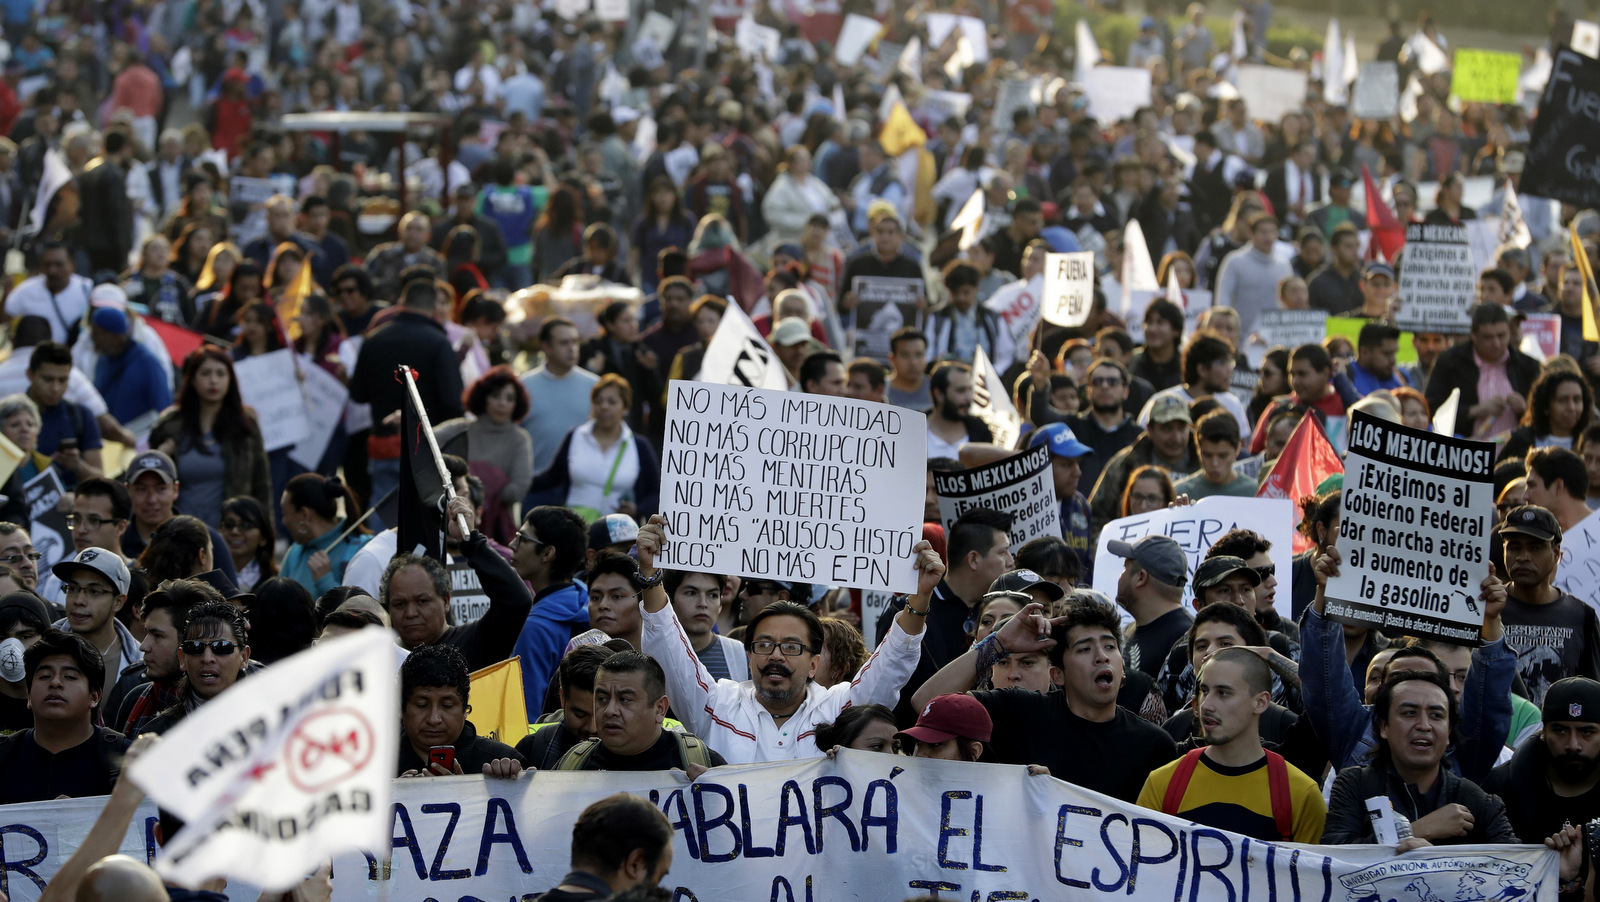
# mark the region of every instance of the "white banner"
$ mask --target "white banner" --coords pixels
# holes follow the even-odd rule
[[[911,593],[917,584],[911,549],[921,537],[925,497],[926,417],[886,404],[770,390],[674,381],[670,382],[661,472],[661,512],[667,517],[669,541],[660,558],[662,566],[744,576]]]
[[[1032,539],[1047,536],[1061,537],[1060,509],[1054,489],[1050,450],[1047,444],[979,467],[948,473],[934,473],[935,489],[938,495],[941,521],[948,535],[955,521],[967,511],[976,508],[986,508],[1014,516],[1009,538],[1013,549]]]
[[[717,768],[690,784],[681,773],[542,771],[509,782],[474,776],[395,781],[392,859],[347,855],[334,859],[333,902],[438,898],[514,899],[553,888],[570,869],[571,828],[584,807],[615,792],[630,792],[659,806],[673,826],[673,861],[663,885],[679,902],[833,902],[898,900],[934,892],[951,899],[1123,900],[1133,902],[1230,899],[1246,900],[1487,899],[1556,902],[1558,873],[1556,853],[1535,845],[1436,846],[1396,856],[1391,845],[1313,846],[1269,843],[1194,824],[1012,766],[919,759],[844,749],[836,757]],[[0,807],[0,831],[21,847],[5,869],[13,902],[32,902],[92,822],[102,800],[84,799]],[[147,850],[146,805],[125,840],[123,850],[141,861]],[[23,858],[34,841],[38,859]]]
[[[737,303],[730,302],[704,355],[697,381],[783,390],[788,388],[788,376],[770,345]]]
[[[1006,329],[1010,332],[1015,346],[1020,349],[1028,347],[1029,335],[1040,316],[1040,300],[1043,287],[1043,276],[1036,276],[1033,280],[1012,282],[999,288],[983,303],[986,307],[1000,315]]]
[[[1235,87],[1246,103],[1249,117],[1255,120],[1276,123],[1287,113],[1301,111],[1305,106],[1307,94],[1308,76],[1306,72],[1264,65],[1240,64],[1236,66]]]
[[[973,399],[969,410],[990,428],[992,443],[1008,449],[1014,447],[1020,435],[1022,419],[1012,399],[1012,395],[981,345],[975,349],[973,365]]]
[[[858,64],[862,56],[871,44],[884,29],[881,23],[869,17],[851,13],[846,16],[834,49],[834,57],[837,62],[849,68]]]
[[[1404,264],[1400,269],[1398,290],[1401,306],[1396,316],[1396,325],[1404,331],[1467,334],[1470,326],[1470,308],[1474,302],[1478,273],[1467,229],[1462,225],[1407,225]]]
[[[335,376],[328,372],[306,355],[300,354],[298,358],[300,371],[306,376],[302,385],[308,429],[307,436],[296,444],[289,457],[309,471],[315,472],[346,410],[349,396],[348,390]]]
[[[394,637],[387,629],[371,628],[317,645],[229,689],[226,701],[201,707],[178,723],[156,753],[140,757],[122,777],[134,780],[158,805],[185,820],[185,827],[166,843],[154,865],[166,879],[191,887],[218,876],[240,877],[270,890],[289,890],[331,854],[350,852],[386,852],[390,845],[390,806],[399,741],[399,690],[394,669]]]
[[[1345,561],[1340,574],[1327,582],[1327,614],[1336,620],[1365,626],[1402,628],[1408,634],[1435,638],[1455,644],[1477,645],[1485,613],[1477,601],[1480,584],[1489,571],[1489,532],[1495,521],[1493,490],[1494,445],[1409,428],[1357,411],[1351,418],[1339,545]]]
[[[1059,254],[1047,254],[1044,277],[1041,310],[1043,318],[1053,324],[1065,327],[1079,327],[1087,320],[1092,308],[1094,285],[1094,255],[1091,251]]]
[[[1152,97],[1152,80],[1150,71],[1146,68],[1114,66],[1097,66],[1086,70],[1082,81],[1090,112],[1098,122],[1109,125],[1131,118],[1138,109],[1150,105]]]
[[[262,430],[266,451],[297,445],[311,434],[311,426],[296,369],[294,351],[286,348],[264,354],[248,357],[233,364],[243,404],[255,408],[258,422],[270,425]]]
[[[1211,496],[1189,506],[1175,507],[1117,519],[1106,525],[1100,533],[1094,563],[1093,588],[1114,597],[1124,559],[1110,553],[1107,547],[1113,538],[1131,543],[1146,535],[1166,535],[1179,542],[1188,557],[1190,575],[1213,544],[1225,533],[1236,528],[1250,529],[1271,542],[1270,556],[1275,566],[1278,588],[1273,605],[1283,617],[1292,617],[1291,575],[1293,560],[1293,533],[1298,511],[1288,499],[1251,498]],[[1192,580],[1185,585],[1183,603],[1190,607],[1193,593]]]

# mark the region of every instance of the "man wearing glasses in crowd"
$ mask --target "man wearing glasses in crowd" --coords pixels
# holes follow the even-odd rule
[[[103,686],[97,687],[101,698],[109,698],[123,670],[143,663],[143,653],[139,642],[114,615],[127,600],[131,575],[119,553],[100,548],[88,548],[55,565],[51,570],[61,581],[67,609],[66,617],[52,625],[57,629],[68,630],[89,642],[100,654],[104,663]]]
[[[80,481],[74,491],[72,512],[65,517],[75,552],[97,547],[121,554],[121,538],[131,519],[131,501],[126,487],[115,481],[101,477]],[[34,589],[51,607],[55,616],[65,616],[65,599],[60,579],[50,572]],[[141,570],[130,581],[129,597],[142,597],[145,589],[144,577]],[[0,561],[15,570],[19,566],[0,557]],[[37,552],[33,552],[33,562],[39,559]],[[22,552],[8,552],[13,556]]]

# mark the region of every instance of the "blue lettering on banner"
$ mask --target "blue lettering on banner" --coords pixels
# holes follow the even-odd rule
[[[427,877],[432,881],[463,879],[471,875],[471,870],[466,868],[447,870],[441,868],[455,829],[461,814],[461,807],[459,803],[436,803],[422,805],[421,810],[423,814],[449,813],[449,818]]]
[[[862,848],[860,836],[847,813],[853,798],[853,791],[848,781],[839,776],[824,776],[813,781],[813,820],[816,832],[816,842],[815,853],[823,853],[824,845],[823,823],[825,818],[833,818],[839,822],[848,833],[851,852],[860,852]],[[825,807],[822,803],[824,786],[838,786],[844,790],[844,798],[839,802]]]
[[[10,876],[13,871],[29,879],[42,892],[47,882],[33,869],[45,861],[49,851],[49,846],[43,835],[33,827],[21,824],[9,824],[0,827],[0,890],[10,895],[14,895],[10,885]],[[20,861],[12,859],[6,838],[9,835],[26,836],[36,844],[36,850],[32,857]]]
[[[511,847],[519,867],[524,874],[532,874],[532,868],[517,829],[511,805],[503,798],[494,797],[489,800],[475,874],[480,877],[485,876],[488,872],[491,848],[497,844],[504,844]],[[496,831],[496,825],[500,816],[505,819],[506,831]]]

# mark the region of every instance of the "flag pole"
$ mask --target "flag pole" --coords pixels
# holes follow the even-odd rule
[[[412,370],[407,366],[401,366],[398,371],[420,421],[421,429],[442,482],[445,500],[453,500],[457,497],[448,471],[444,463],[426,411],[416,387]],[[457,521],[463,541],[470,532],[465,516],[458,514]]]
[[[381,498],[377,500],[364,511],[359,518],[355,519],[344,532],[339,535],[329,548],[336,546],[341,543],[375,513],[377,509],[393,497],[398,490],[398,487],[392,488]]]

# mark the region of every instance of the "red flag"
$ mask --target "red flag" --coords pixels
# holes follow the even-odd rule
[[[204,336],[200,333],[169,323],[152,316],[144,317],[145,324],[160,337],[175,365],[181,368],[184,361],[190,353],[204,343]]]
[[[1313,413],[1307,413],[1296,428],[1257,493],[1257,497],[1274,498],[1286,498],[1297,504],[1305,496],[1314,494],[1316,487],[1331,475],[1342,474],[1344,470],[1341,460],[1328,439],[1318,418]],[[1311,548],[1313,541],[1296,531],[1294,543],[1295,554]]]
[[[1365,189],[1367,224],[1372,233],[1367,250],[1367,260],[1380,260],[1392,263],[1405,244],[1405,229],[1382,198],[1367,166],[1363,163],[1362,174]]]

